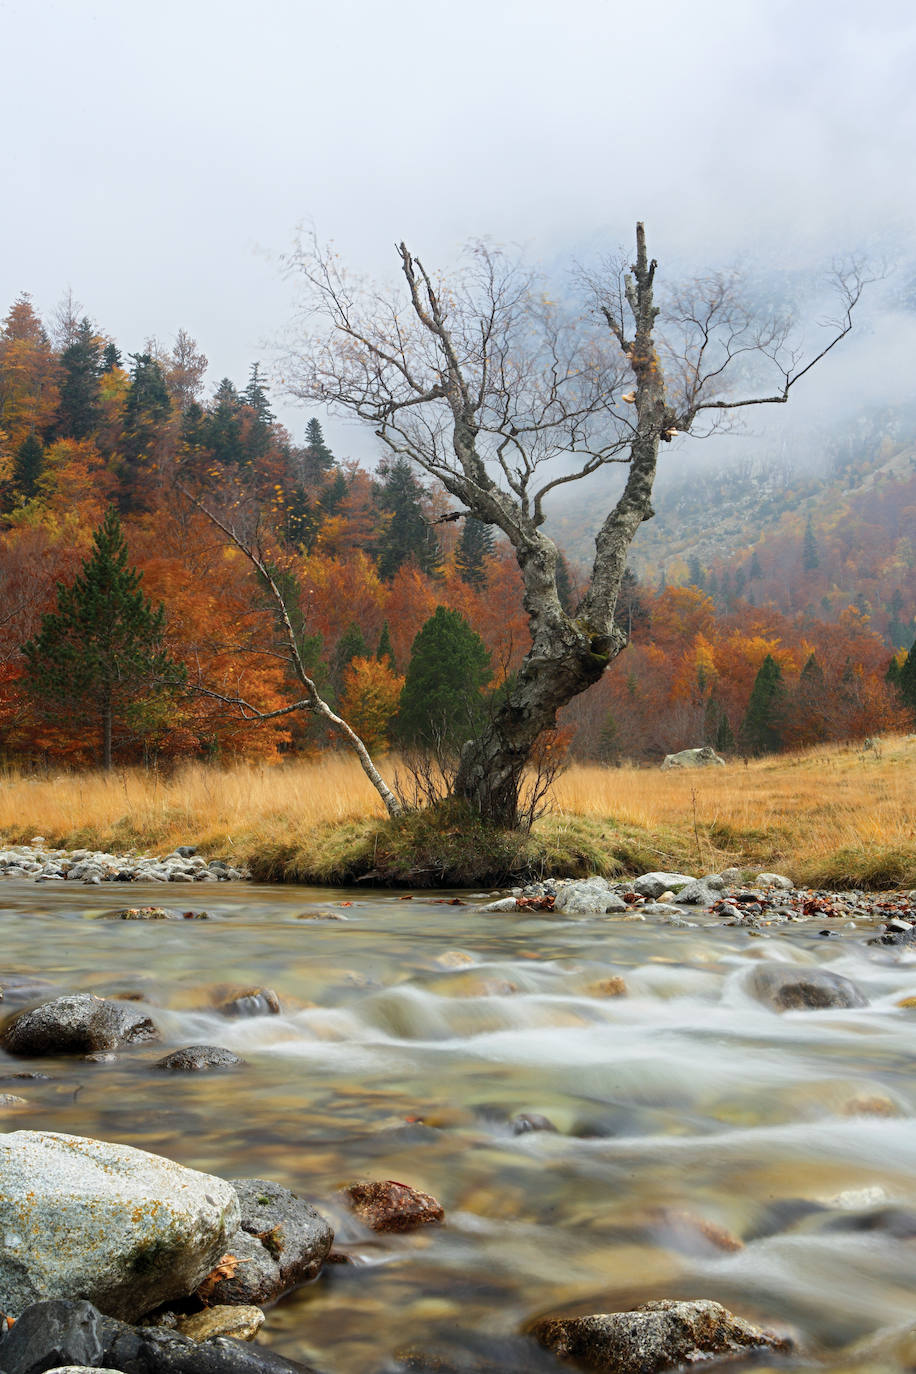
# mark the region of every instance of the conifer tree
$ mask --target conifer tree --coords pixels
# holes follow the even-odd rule
[[[916,642],[915,640],[899,670],[897,685],[901,698],[910,711],[916,713]]]
[[[490,656],[480,638],[461,614],[440,605],[415,636],[394,727],[397,737],[404,742],[439,752],[454,752],[479,728],[486,712],[482,691],[491,678]]]
[[[318,485],[323,478],[336,464],[335,458],[325,441],[320,421],[313,417],[308,423],[306,430],[306,441],[302,456],[303,479],[311,485]]]
[[[334,655],[334,684],[339,694],[342,689],[345,673],[347,668],[355,657],[367,657],[367,646],[361,627],[352,621],[346,628],[339,641]]]
[[[76,330],[74,339],[61,355],[60,405],[57,432],[62,437],[81,439],[91,435],[100,421],[99,379],[101,374],[101,340],[95,335],[89,318],[83,318]]]
[[[44,448],[36,435],[32,433],[26,437],[16,450],[14,457],[12,476],[12,484],[15,492],[25,500],[30,500],[35,494],[37,483],[42,471],[44,460]]]
[[[780,747],[780,735],[779,731],[780,715],[785,693],[782,671],[778,663],[771,655],[767,654],[756,676],[741,730],[742,745],[751,752],[758,754],[774,752]]]
[[[809,515],[803,540],[802,563],[805,571],[813,571],[817,569],[820,561],[817,543]]]
[[[492,527],[470,516],[465,518],[461,538],[457,548],[455,561],[461,580],[478,590],[484,588],[487,580],[486,567],[486,560],[492,556],[494,547]]]
[[[44,615],[40,634],[23,646],[29,689],[46,714],[56,718],[63,711],[96,725],[100,733],[102,765],[108,771],[112,766],[113,724],[130,716],[132,707],[157,694],[174,692],[184,681],[184,671],[163,648],[164,607],[154,608],[140,588],[142,574],[128,564],[128,552],[116,511],[110,509],[94,535],[94,547],[71,587],[58,584],[56,612]]]
[[[426,575],[434,576],[438,573],[441,562],[441,551],[434,531],[424,518],[422,511],[423,490],[406,459],[400,456],[380,469],[384,478],[379,500],[382,509],[390,513],[390,519],[379,543],[378,571],[383,580],[391,580],[401,567],[412,558]]]
[[[379,662],[383,662],[387,659],[389,667],[396,672],[396,665],[388,621],[386,620],[382,627],[376,652],[376,658]]]

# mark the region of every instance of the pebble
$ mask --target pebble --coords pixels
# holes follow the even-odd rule
[[[66,881],[94,885],[111,882],[217,882],[247,879],[250,875],[247,869],[230,865],[223,860],[208,860],[196,854],[191,846],[181,846],[165,856],[141,855],[116,855],[105,851],[48,849],[43,839],[35,837],[31,844],[0,847],[0,878],[29,879],[37,882]]]

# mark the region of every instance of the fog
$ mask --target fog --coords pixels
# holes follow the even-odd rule
[[[168,348],[183,326],[209,355],[211,389],[224,374],[243,386],[251,361],[271,362],[273,345],[291,318],[292,292],[279,265],[300,223],[312,224],[353,266],[376,275],[393,273],[393,243],[403,238],[432,265],[446,265],[472,235],[517,245],[549,271],[631,242],[634,220],[645,219],[661,275],[737,263],[808,282],[837,255],[859,250],[890,262],[892,273],[866,304],[855,338],[808,380],[792,404],[751,423],[767,442],[782,443],[863,404],[891,401],[909,387],[916,322],[899,302],[915,271],[909,242],[915,218],[916,16],[910,4],[878,0],[866,7],[841,1],[664,0],[642,10],[608,0],[466,0],[461,7],[435,0],[340,0],[333,6],[264,0],[257,10],[239,0],[162,0],[146,8],[106,0],[0,0],[5,211],[0,232],[0,310],[27,290],[46,319],[69,287],[91,319],[129,353],[154,336]],[[336,452],[372,458],[373,438],[336,421],[328,429]],[[274,387],[275,409],[298,439],[309,415]]]

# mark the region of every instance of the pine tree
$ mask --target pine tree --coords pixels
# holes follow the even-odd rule
[[[456,552],[455,562],[461,580],[478,590],[482,590],[487,583],[486,561],[493,556],[494,538],[491,526],[468,515],[464,521],[462,533]]]
[[[396,672],[396,665],[388,621],[386,620],[383,625],[375,655],[378,661],[383,662],[387,659],[390,668]]]
[[[780,746],[780,716],[785,693],[782,671],[778,663],[771,655],[767,654],[756,676],[741,731],[742,746],[756,754],[775,752]]]
[[[750,562],[747,575],[749,580],[757,579],[761,578],[763,574],[757,551],[754,549]]]
[[[702,568],[697,555],[694,554],[689,557],[688,564],[688,584],[702,590],[704,586],[704,576]]]
[[[40,634],[23,646],[29,689],[48,714],[57,717],[62,709],[99,727],[103,768],[111,769],[113,730],[116,720],[125,720],[154,695],[173,692],[184,682],[184,671],[163,648],[164,607],[154,608],[140,588],[142,574],[128,564],[128,552],[116,511],[110,510],[94,535],[94,548],[71,587],[58,584],[56,612],[44,615]]]
[[[242,442],[241,399],[232,381],[224,377],[218,385],[212,406],[206,415],[200,429],[200,441],[209,451],[214,460],[227,466],[244,462],[244,451]]]
[[[724,754],[734,752],[736,745],[735,737],[727,715],[723,709],[718,722],[714,742],[714,746],[717,753]]]
[[[433,616],[423,626],[414,639],[394,729],[399,740],[439,753],[453,753],[479,728],[485,714],[485,702],[482,693],[491,676],[490,656],[480,638],[458,612],[438,606]]]
[[[15,451],[12,474],[12,483],[14,491],[25,500],[30,500],[35,494],[38,480],[42,472],[44,461],[44,448],[35,434],[29,434]]]
[[[314,416],[308,423],[306,430],[306,441],[302,456],[303,479],[311,486],[319,485],[324,477],[336,464],[336,459],[325,442],[321,425]]]
[[[89,318],[84,318],[78,326],[72,343],[65,348],[60,358],[61,379],[60,384],[60,404],[57,429],[58,436],[81,439],[91,435],[99,424],[101,414],[99,381],[101,373],[101,340],[95,335]]]
[[[413,559],[422,571],[431,576],[438,575],[441,563],[441,551],[434,531],[424,518],[422,511],[423,488],[414,475],[407,459],[400,456],[380,469],[384,480],[379,498],[382,509],[390,513],[390,519],[379,542],[378,571],[383,580],[389,581],[405,563]]]
[[[636,628],[645,627],[650,619],[649,613],[642,599],[639,578],[631,568],[626,567],[621,582],[615,613],[615,622],[630,638]]]
[[[115,369],[121,367],[122,359],[120,351],[114,342],[110,341],[105,344],[100,360],[99,369],[101,374],[109,373]]]
[[[805,571],[815,571],[819,566],[819,555],[817,542],[813,530],[810,515],[807,522],[803,540],[802,563]]]
[[[912,712],[916,713],[916,642],[915,640],[899,670],[898,683],[898,690],[904,703]]]
[[[339,695],[342,689],[345,673],[347,668],[355,657],[366,657],[368,652],[366,642],[361,627],[352,621],[346,628],[339,641],[334,655],[334,685]]]

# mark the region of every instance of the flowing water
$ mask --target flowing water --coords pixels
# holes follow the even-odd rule
[[[351,1263],[337,1263],[272,1309],[260,1340],[278,1352],[344,1374],[378,1370],[398,1348],[509,1338],[534,1317],[550,1312],[613,1311],[656,1297],[710,1297],[751,1319],[795,1330],[807,1354],[831,1369],[872,1368],[841,1353],[843,1346],[912,1319],[916,1272],[916,1099],[912,1054],[915,1010],[898,1004],[916,993],[915,955],[865,945],[866,930],[843,927],[824,939],[817,923],[752,934],[718,926],[684,929],[620,920],[565,920],[543,913],[488,915],[429,896],[262,887],[92,889],[8,882],[0,890],[7,1009],[18,976],[44,980],[43,988],[20,992],[32,1002],[70,990],[142,997],[161,1027],[164,1044],[127,1050],[114,1062],[0,1060],[1,1091],[21,1094],[28,1105],[4,1109],[5,1129],[56,1129],[128,1143],[221,1175],[273,1178],[309,1198],[331,1219]],[[761,959],[825,966],[853,978],[870,999],[867,1009],[775,1013],[747,995],[746,974]],[[373,1236],[345,1213],[337,1189],[359,1178],[394,1178],[432,1193],[445,1205],[447,1223],[409,1235]],[[246,1066],[227,1072],[167,1076],[151,1067],[169,1049],[205,1042],[243,1054]],[[212,914],[209,921],[139,923],[98,919],[106,908],[189,899]],[[231,1021],[214,1010],[221,998],[254,985],[276,989],[283,1013]],[[512,1118],[523,1113],[547,1116],[557,1129],[514,1133]],[[22,1070],[48,1073],[48,1079],[10,1079]]]

